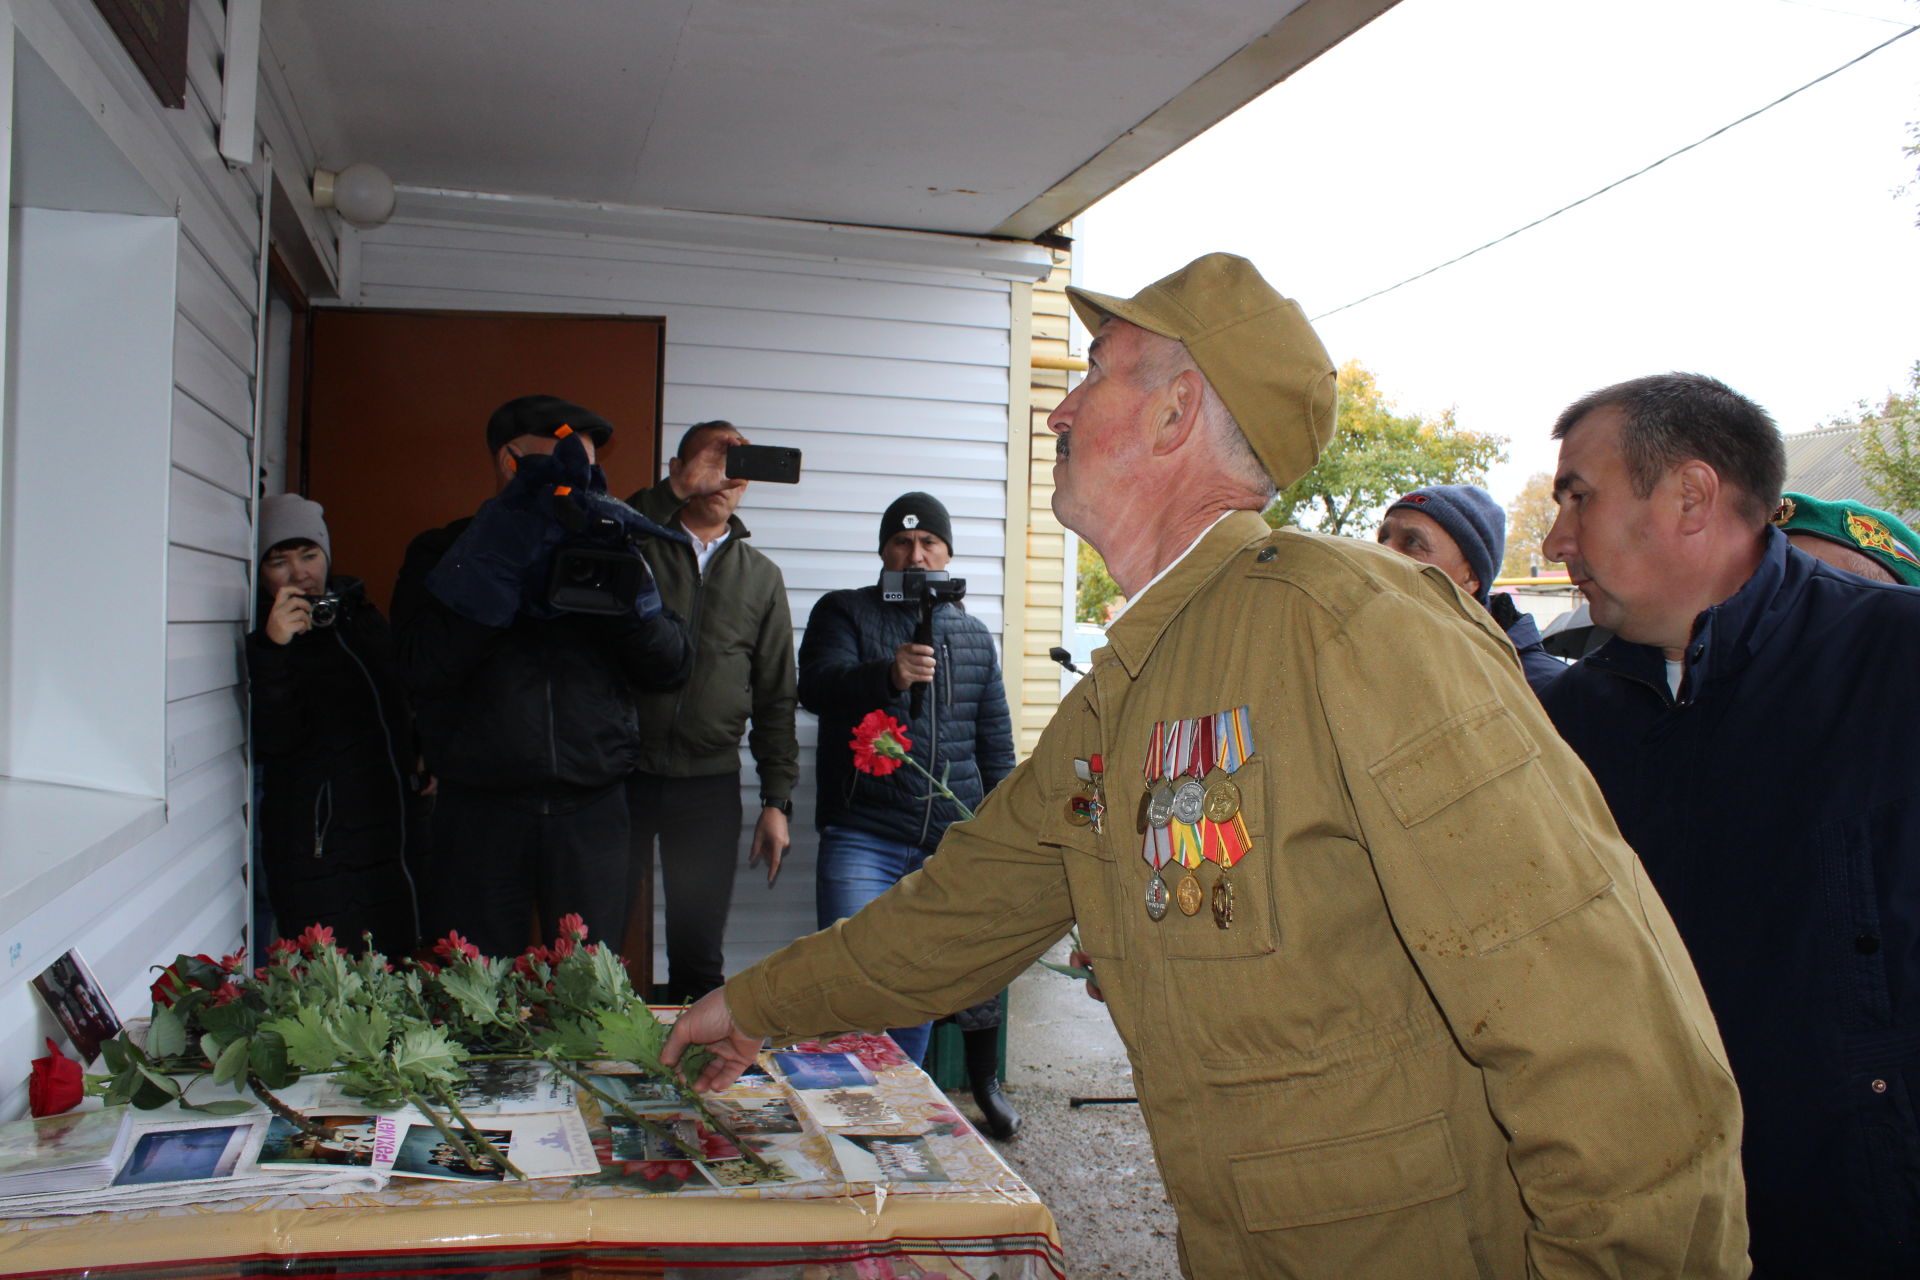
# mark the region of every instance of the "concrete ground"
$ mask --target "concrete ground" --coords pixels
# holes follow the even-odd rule
[[[1046,1202],[1058,1224],[1066,1254],[1069,1280],[1177,1280],[1174,1212],[1165,1197],[1138,1105],[1069,1106],[1070,1097],[1129,1097],[1133,1090],[1125,1052],[1104,1006],[1085,997],[1083,984],[1036,966],[1014,982],[1011,997],[1006,1093],[1025,1119],[1020,1133],[997,1150]],[[955,1104],[977,1119],[969,1092],[953,1093]],[[1063,942],[1048,958],[1065,963],[1066,947]]]

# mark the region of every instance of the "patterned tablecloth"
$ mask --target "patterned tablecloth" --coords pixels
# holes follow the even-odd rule
[[[717,1188],[686,1162],[618,1160],[605,1122],[589,1100],[582,1108],[603,1167],[592,1177],[487,1185],[395,1179],[383,1191],[343,1198],[277,1196],[82,1216],[0,1220],[0,1275],[133,1276],[188,1280],[217,1277],[542,1276],[754,1277],[758,1280],[1059,1280],[1066,1272],[1051,1213],[922,1073],[883,1037],[851,1036],[801,1048],[854,1053],[874,1071],[873,1091],[898,1123],[866,1121],[838,1131],[919,1136],[907,1160],[937,1164],[946,1181],[854,1180],[875,1175],[874,1167],[849,1171],[845,1142],[803,1103],[804,1130],[784,1141],[820,1178],[779,1187]],[[747,1098],[785,1091],[785,1085],[745,1082]]]

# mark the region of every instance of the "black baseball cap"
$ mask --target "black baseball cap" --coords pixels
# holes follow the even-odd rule
[[[613,433],[613,425],[601,416],[581,406],[552,395],[537,394],[519,397],[502,404],[489,418],[486,431],[489,455],[495,454],[502,446],[521,436],[553,437],[563,425],[589,436],[597,448],[603,446]]]

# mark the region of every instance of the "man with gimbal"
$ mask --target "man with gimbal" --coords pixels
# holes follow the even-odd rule
[[[637,761],[636,691],[675,687],[686,679],[692,654],[686,624],[663,604],[633,535],[673,536],[605,494],[605,480],[592,458],[614,429],[603,417],[554,396],[518,397],[495,410],[487,426],[487,443],[500,488],[473,516],[422,534],[409,546],[393,599],[393,621],[429,770],[439,781],[425,896],[429,937],[457,930],[488,955],[517,954],[529,941],[529,920],[550,937],[561,915],[578,912],[595,935],[617,945],[625,928],[628,821],[624,783]],[[556,557],[575,565],[575,573],[554,575]]]
[[[883,777],[856,772],[848,745],[855,723],[877,709],[906,724],[912,757],[972,811],[1015,765],[1010,718],[996,652],[986,625],[963,609],[964,582],[946,573],[953,551],[951,520],[945,505],[929,494],[909,491],[888,506],[880,525],[881,583],[824,595],[812,611],[800,650],[799,693],[802,706],[819,716],[817,917],[821,929],[855,913],[923,863],[961,812],[933,791],[922,773],[905,767]],[[1017,1129],[1020,1119],[999,1091],[996,1075],[998,1001],[956,1015],[966,1033],[968,1073],[989,1131],[1003,1140]],[[932,1024],[893,1030],[894,1039],[917,1063],[924,1057]]]

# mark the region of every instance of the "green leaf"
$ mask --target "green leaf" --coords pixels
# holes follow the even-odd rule
[[[264,1025],[264,1029],[277,1033],[285,1042],[288,1060],[305,1071],[319,1071],[331,1068],[339,1057],[339,1048],[320,1011],[312,1006],[300,1008],[296,1017],[276,1019]]]
[[[555,1017],[551,1028],[536,1033],[535,1040],[539,1047],[562,1058],[580,1060],[600,1056],[601,1044],[598,1029],[574,1018]]]
[[[667,1074],[659,1056],[667,1038],[667,1028],[642,1004],[627,1011],[606,1011],[596,1015],[601,1027],[601,1057],[628,1060],[655,1074]]]
[[[170,1098],[178,1099],[182,1089],[176,1080],[145,1065],[141,1065],[137,1069],[146,1080],[156,1087],[167,1093]]]
[[[209,1063],[217,1063],[223,1047],[222,1041],[210,1033],[202,1035],[199,1040],[199,1048]]]
[[[251,1041],[244,1039],[237,1039],[229,1043],[214,1062],[213,1080],[217,1084],[232,1083],[244,1077],[251,1050]]]
[[[284,1039],[276,1032],[263,1029],[251,1038],[248,1065],[249,1069],[269,1089],[282,1089],[296,1081],[300,1073],[290,1064]]]
[[[346,1009],[332,1020],[331,1030],[345,1061],[370,1061],[380,1058],[386,1051],[391,1030],[391,1020],[383,1009]]]
[[[129,1097],[130,1104],[141,1110],[153,1110],[178,1101],[178,1094],[147,1078],[142,1073],[136,1075]]]
[[[106,1066],[116,1076],[128,1069],[131,1060],[129,1056],[130,1043],[123,1032],[102,1044],[101,1050]]]
[[[186,1029],[179,1016],[170,1008],[156,1007],[153,1012],[147,1043],[148,1054],[156,1058],[167,1058],[177,1056],[185,1051],[187,1040]]]
[[[476,1022],[487,1023],[495,1021],[499,1005],[498,985],[479,965],[449,965],[437,978],[444,992],[457,1003],[463,1013]]]
[[[391,1059],[394,1069],[405,1077],[423,1082],[428,1080],[453,1081],[461,1078],[460,1062],[467,1054],[449,1039],[444,1028],[415,1026],[408,1029],[393,1050]]]
[[[197,1104],[182,1103],[183,1109],[216,1115],[237,1115],[255,1110],[258,1104],[248,1099],[223,1099]]]

